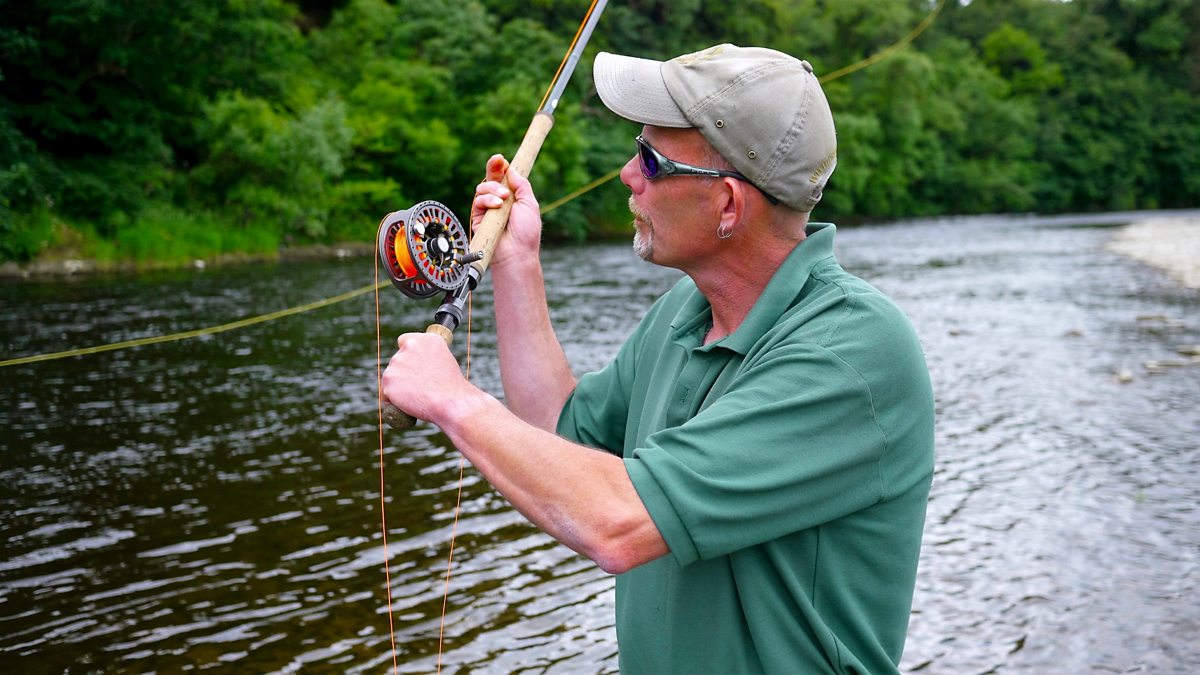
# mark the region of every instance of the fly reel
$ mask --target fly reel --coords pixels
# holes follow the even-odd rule
[[[470,253],[466,231],[455,215],[444,205],[435,201],[423,201],[406,210],[397,211],[386,215],[380,224],[378,236],[378,251],[380,260],[393,284],[405,295],[419,299],[429,298],[441,292],[455,291],[465,284],[469,263],[479,258]]]

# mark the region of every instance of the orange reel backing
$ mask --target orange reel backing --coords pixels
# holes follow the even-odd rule
[[[393,284],[404,294],[417,299],[429,298],[439,293],[456,290],[466,281],[469,262],[475,258],[469,255],[469,246],[466,231],[455,215],[444,205],[435,201],[423,201],[408,209],[390,213],[381,221],[378,236],[378,251],[381,262]]]

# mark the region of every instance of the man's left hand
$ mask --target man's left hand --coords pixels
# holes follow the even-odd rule
[[[408,333],[400,336],[397,342],[398,350],[392,358],[382,377],[382,385],[384,398],[401,410],[418,419],[436,423],[447,412],[447,406],[452,405],[474,388],[465,378],[445,341],[439,335],[428,333]]]

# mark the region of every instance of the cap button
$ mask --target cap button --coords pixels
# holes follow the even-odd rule
[[[806,60],[801,60],[800,63],[805,70],[810,73],[814,72],[812,65]]]

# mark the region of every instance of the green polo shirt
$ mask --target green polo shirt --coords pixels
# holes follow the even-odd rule
[[[900,310],[874,287],[842,270],[833,255],[834,225],[812,224],[735,333],[706,346],[702,341],[711,324],[711,306],[687,277],[655,303],[610,365],[582,377],[561,413],[558,432],[581,443],[617,453],[671,553],[617,577],[617,629],[621,670],[625,673],[896,673],[906,633],[933,464],[933,395],[918,338]]]

